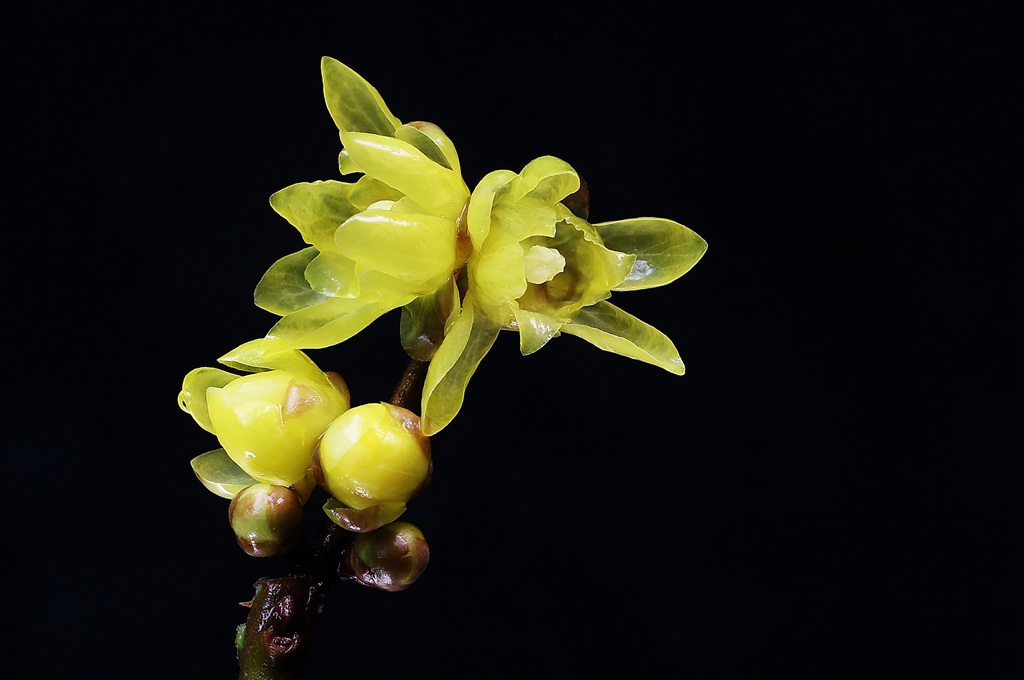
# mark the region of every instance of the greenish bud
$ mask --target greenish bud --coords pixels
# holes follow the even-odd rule
[[[367,586],[390,592],[404,590],[417,580],[426,568],[429,561],[429,547],[420,529],[409,522],[395,521],[371,532],[358,534],[347,556],[347,566],[356,581]]]
[[[268,557],[286,553],[293,549],[301,542],[303,529],[302,512],[302,500],[292,488],[261,483],[243,488],[232,500],[228,508],[229,521],[239,545],[247,554],[257,557]]]

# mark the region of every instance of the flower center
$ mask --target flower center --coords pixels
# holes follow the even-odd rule
[[[526,280],[533,284],[542,284],[552,280],[558,274],[564,271],[566,261],[562,254],[556,249],[538,245],[534,245],[523,255],[523,263]]]

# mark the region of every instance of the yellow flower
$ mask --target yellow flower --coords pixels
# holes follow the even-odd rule
[[[244,377],[218,368],[204,367],[191,370],[184,379],[179,397],[179,406],[191,415],[201,427],[215,435],[229,458],[256,482],[285,486],[297,485],[310,473],[312,457],[319,439],[331,422],[348,410],[350,399],[347,388],[340,377],[323,373],[304,353],[295,350],[273,354],[260,354],[260,340],[245,344],[218,360],[225,365],[252,372]]]
[[[448,424],[460,410],[468,381],[502,329],[518,330],[522,354],[535,352],[560,333],[574,335],[611,352],[656,365],[674,374],[682,374],[685,366],[671,340],[661,332],[606,301],[612,292],[643,289],[667,284],[687,272],[706,251],[707,243],[685,226],[671,220],[646,217],[594,224],[576,215],[562,202],[581,188],[578,173],[561,160],[547,155],[531,162],[518,174],[503,169],[486,175],[473,191],[467,214],[467,225],[473,248],[467,264],[468,286],[461,308],[432,359],[425,382],[422,405],[422,430],[432,436]]]
[[[338,164],[342,174],[362,173],[362,177],[352,183],[333,180],[297,183],[272,195],[270,206],[298,230],[308,247],[274,262],[256,288],[255,304],[282,317],[268,333],[262,348],[264,352],[325,347],[346,341],[384,313],[453,286],[453,275],[464,263],[468,250],[459,246],[460,220],[470,193],[461,175],[459,160],[453,144],[438,126],[423,122],[403,123],[392,115],[377,91],[347,66],[326,56],[322,61],[325,101],[339,132],[343,147]]]

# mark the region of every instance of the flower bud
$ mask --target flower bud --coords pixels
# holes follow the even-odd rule
[[[358,534],[346,558],[346,564],[356,581],[364,585],[391,592],[403,590],[416,581],[426,568],[429,561],[429,547],[421,531],[412,523],[395,521],[371,532]]]
[[[229,522],[240,546],[247,554],[257,557],[267,557],[287,553],[301,543],[303,528],[301,500],[294,490],[286,487],[260,483],[243,488],[232,500],[228,510]]]
[[[211,387],[207,394],[210,421],[221,445],[236,464],[258,481],[288,486],[297,483],[307,474],[318,438],[332,421],[349,407],[349,397],[327,378],[315,381],[288,371],[272,370],[237,378],[221,387]]]
[[[361,405],[346,411],[327,428],[319,444],[315,469],[323,486],[341,503],[358,510],[385,503],[404,503],[414,496],[428,483],[431,471],[430,442],[420,431],[419,418],[409,410],[382,402]]]

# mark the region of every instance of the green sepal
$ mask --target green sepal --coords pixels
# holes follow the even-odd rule
[[[334,233],[343,222],[372,203],[381,200],[398,200],[402,194],[384,183],[373,178],[364,176],[354,183],[329,180],[296,183],[274,193],[270,198],[271,207],[297,229],[305,242],[324,252],[333,249]]]
[[[321,61],[321,69],[323,81],[325,102],[332,118],[340,131],[364,132],[392,136],[396,127],[401,124],[400,120],[391,114],[379,92],[362,77],[350,68],[335,59],[324,56]]]
[[[222,498],[231,499],[243,488],[258,483],[255,479],[246,473],[231,459],[223,448],[218,448],[199,455],[191,460],[191,466],[198,479],[209,491]]]
[[[323,506],[324,512],[333,523],[349,531],[360,533],[372,531],[399,518],[407,508],[406,503],[396,502],[390,502],[374,505],[361,509],[350,508],[334,498],[329,498]]]
[[[269,312],[282,316],[319,303],[326,299],[325,295],[313,289],[305,277],[305,270],[320,254],[317,248],[310,246],[300,251],[285,256],[276,261],[262,276],[254,291],[254,301],[256,306]]]
[[[400,323],[400,336],[403,347],[410,357],[422,361],[431,360],[460,311],[460,305],[457,286],[454,277],[450,277],[447,281],[430,294],[419,297],[402,307]]]
[[[316,296],[308,296],[313,300],[313,304],[319,303],[327,297],[356,297],[359,293],[361,288],[357,265],[355,261],[350,258],[335,252],[321,252],[309,262],[303,272],[303,278]]]
[[[600,349],[658,366],[676,375],[684,375],[684,365],[673,343],[663,332],[605,301],[580,309],[572,318],[571,322],[561,327],[563,332],[582,338]]]
[[[704,239],[685,226],[669,219],[642,217],[602,223],[593,225],[607,248],[636,256],[632,269],[625,279],[612,290],[620,291],[645,289],[665,285],[675,280],[690,270],[706,252],[708,245]]]
[[[385,313],[409,303],[417,295],[393,293],[374,296],[361,295],[357,298],[329,298],[318,304],[284,316],[270,329],[264,342],[264,351],[280,351],[290,349],[308,349],[329,347],[347,340]]]
[[[454,146],[451,141],[437,125],[420,121],[399,126],[395,131],[395,137],[414,146],[436,163],[457,173],[460,172],[460,163]]]

